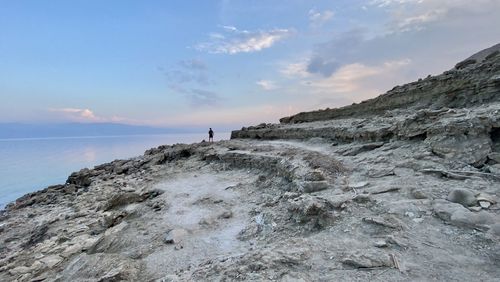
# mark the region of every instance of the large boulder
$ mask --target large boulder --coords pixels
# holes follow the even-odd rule
[[[66,182],[66,183],[70,184],[74,184],[74,185],[86,187],[90,186],[91,182],[92,182],[91,177],[94,176],[91,170],[90,170],[86,168],[76,172],[72,173],[68,178]]]

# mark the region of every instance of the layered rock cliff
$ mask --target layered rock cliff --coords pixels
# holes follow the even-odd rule
[[[409,111],[423,109],[458,108],[466,108],[493,102],[500,102],[500,97],[498,93],[500,86],[500,43],[472,56],[456,65],[455,68],[437,76],[433,76],[400,86],[395,87],[386,93],[375,98],[341,108],[321,110],[301,113],[280,119],[280,123],[297,123],[353,117],[364,117],[383,114],[387,111],[398,109]]]
[[[155,147],[136,158],[115,161],[73,173],[65,183],[26,195],[9,205],[0,215],[0,281],[379,281],[495,281],[500,276],[500,89],[498,84],[500,58],[495,47],[477,54],[459,64],[453,71],[400,87],[367,102],[341,109],[304,113],[283,119],[281,124],[253,126],[233,132],[231,141]]]

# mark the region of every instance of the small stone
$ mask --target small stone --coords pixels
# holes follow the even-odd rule
[[[419,189],[414,188],[410,191],[410,195],[411,194],[413,198],[418,199],[426,199],[429,197],[426,194],[426,193]]]
[[[413,212],[405,212],[405,216],[412,218],[416,216],[415,215]]]
[[[448,201],[461,204],[465,207],[476,205],[477,201],[473,192],[467,189],[464,189],[458,188],[453,190],[449,193],[449,194],[447,198]]]
[[[479,201],[479,205],[482,207],[480,208],[487,209],[490,207],[491,203],[487,201]]]
[[[198,224],[204,226],[211,226],[215,224],[215,223],[214,219],[210,218],[204,218],[200,220]]]
[[[218,218],[221,219],[221,218],[226,219],[231,218],[233,215],[234,214],[230,211],[225,211],[219,215]]]
[[[479,206],[472,206],[474,207],[469,207],[469,210],[476,212],[478,212],[482,210],[483,209]]]
[[[310,193],[324,190],[328,189],[329,186],[327,181],[313,181],[309,182],[302,182],[300,186],[303,192],[308,193]]]
[[[478,201],[486,201],[490,203],[491,204],[496,204],[497,202],[493,196],[486,194],[482,193],[480,194],[476,197]]]
[[[375,247],[379,248],[383,248],[388,247],[388,245],[386,241],[384,240],[379,240],[381,241],[376,241],[374,244]]]
[[[417,223],[421,223],[425,220],[422,218],[413,218],[412,220]]]
[[[167,244],[180,244],[183,240],[186,235],[187,235],[187,231],[183,229],[174,229],[169,231],[168,231],[164,238],[164,242]]]
[[[372,197],[369,195],[360,194],[360,195],[355,196],[352,200],[355,202],[360,203],[367,203],[373,201]]]

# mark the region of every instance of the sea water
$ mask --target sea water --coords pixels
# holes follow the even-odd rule
[[[59,138],[2,139],[0,139],[0,209],[10,202],[27,193],[42,189],[50,185],[63,184],[72,172],[85,168],[91,168],[96,165],[118,159],[124,159],[144,154],[145,150],[165,144],[186,143],[200,142],[208,137],[201,133],[194,134],[176,134],[154,135],[83,137]],[[229,139],[229,133],[218,133],[215,140]]]

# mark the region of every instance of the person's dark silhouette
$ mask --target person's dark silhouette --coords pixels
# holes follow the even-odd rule
[[[209,136],[209,142],[213,142],[214,132],[211,127],[208,132]]]

